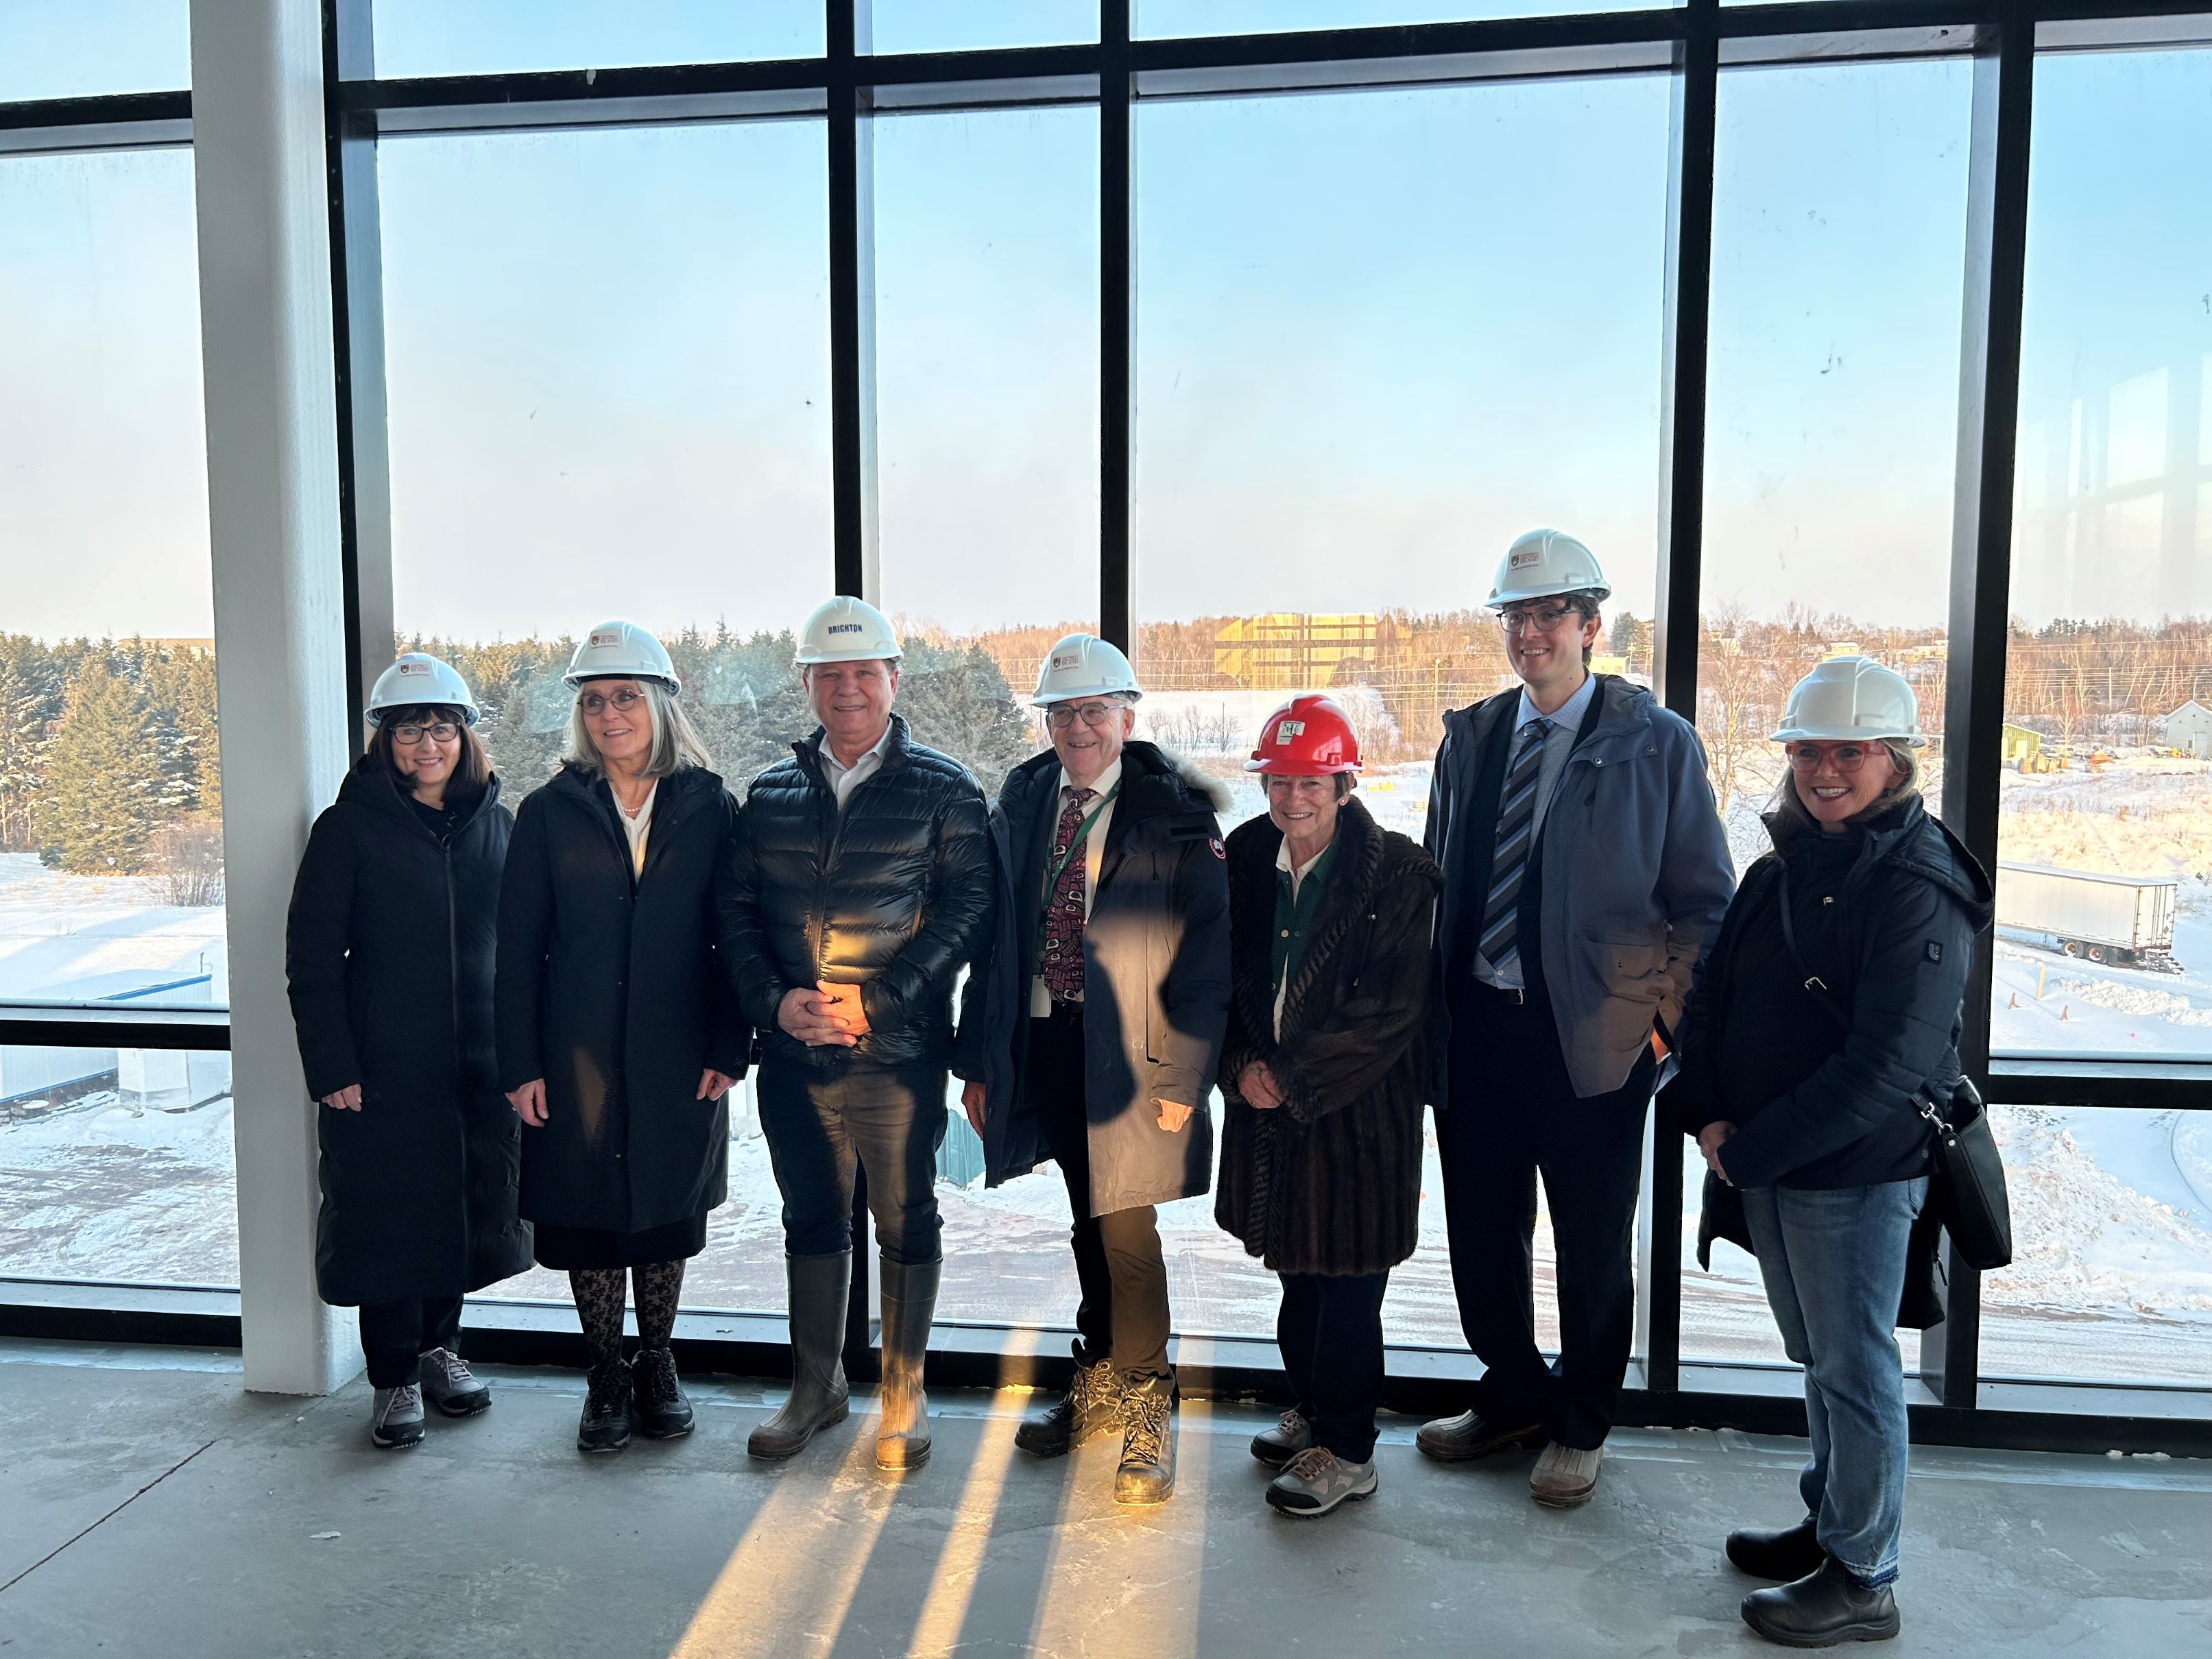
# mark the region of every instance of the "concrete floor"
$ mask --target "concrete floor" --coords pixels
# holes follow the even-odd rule
[[[1789,1519],[1802,1443],[1699,1432],[1616,1434],[1598,1497],[1582,1511],[1553,1515],[1528,1502],[1526,1455],[1462,1470],[1428,1467],[1412,1449],[1410,1420],[1388,1422],[1380,1497],[1320,1521],[1292,1522],[1267,1511],[1245,1439],[1268,1418],[1250,1407],[1185,1406],[1179,1495],[1162,1510],[1119,1513],[1110,1501],[1112,1446],[1041,1464],[1011,1447],[1024,1396],[951,1395],[935,1401],[936,1458],[903,1482],[877,1474],[862,1413],[786,1467],[750,1465],[741,1443],[775,1395],[745,1383],[696,1383],[697,1435],[587,1461],[572,1450],[580,1382],[572,1373],[495,1370],[494,1409],[460,1424],[434,1419],[424,1446],[395,1455],[366,1444],[366,1387],[307,1402],[242,1394],[234,1355],[0,1342],[0,1405],[9,1432],[0,1469],[0,1655],[210,1656],[788,1655],[1332,1656],[1413,1650],[1522,1656],[1771,1654],[1736,1619],[1745,1582],[1718,1553],[1731,1523]],[[1908,1508],[1900,1655],[2113,1655],[2141,1659],[2212,1653],[2212,1464],[1933,1450],[1916,1454]]]

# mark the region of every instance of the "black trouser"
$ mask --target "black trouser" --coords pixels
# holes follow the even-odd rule
[[[1385,1368],[1381,1311],[1389,1276],[1387,1271],[1359,1275],[1280,1274],[1284,1294],[1277,1323],[1279,1348],[1301,1412],[1311,1425],[1316,1442],[1346,1462],[1364,1462],[1370,1459],[1376,1437],[1376,1416],[1382,1398]]]
[[[1647,1049],[1620,1091],[1578,1099],[1569,1079],[1549,1005],[1470,984],[1455,1000],[1450,1051],[1450,1103],[1437,1121],[1453,1279],[1465,1336],[1487,1370],[1474,1390],[1476,1410],[1499,1426],[1540,1424],[1559,1444],[1583,1449],[1601,1445],[1610,1428],[1632,1349],[1634,1304],[1633,1248],[1644,1133],[1656,1063]],[[1538,1172],[1541,1173],[1553,1226],[1561,1339],[1559,1362],[1547,1368],[1535,1340],[1532,1255]]]
[[[362,1305],[359,1310],[360,1333],[369,1381],[374,1389],[392,1389],[417,1380],[419,1355],[440,1347],[457,1352],[463,1297],[411,1298]]]
[[[1052,1152],[1066,1183],[1072,1215],[1071,1241],[1081,1297],[1076,1317],[1086,1364],[1109,1354],[1121,1374],[1140,1378],[1171,1376],[1167,1353],[1170,1321],[1165,1268],[1154,1206],[1145,1206],[1092,1216],[1082,1006],[1062,1002],[1048,1018],[1030,1020],[1025,1084],[1040,1107]]]
[[[946,1068],[941,1064],[883,1065],[855,1060],[828,1071],[773,1055],[763,1060],[757,1081],[757,1100],[776,1181],[782,1198],[787,1253],[793,1256],[831,1255],[850,1249],[855,1165],[866,1173],[866,1195],[884,1259],[902,1265],[921,1266],[941,1260],[939,1212],[934,1191],[935,1158],[946,1128]]]

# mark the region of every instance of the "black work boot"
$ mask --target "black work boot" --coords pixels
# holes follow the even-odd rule
[[[1148,1377],[1127,1382],[1123,1406],[1124,1447],[1115,1481],[1115,1503],[1127,1505],[1148,1505],[1165,1502],[1171,1495],[1175,1481],[1174,1382],[1170,1377]]]
[[[1433,1461],[1450,1462],[1478,1460],[1507,1449],[1540,1448],[1549,1437],[1542,1424],[1501,1424],[1485,1418],[1472,1408],[1452,1418],[1431,1420],[1417,1431],[1417,1449]]]
[[[1042,1413],[1028,1418],[1016,1431],[1015,1443],[1024,1450],[1045,1458],[1062,1455],[1103,1433],[1118,1431],[1122,1427],[1123,1381],[1108,1356],[1086,1363],[1080,1340],[1074,1346],[1075,1371],[1062,1397]]]
[[[1837,1561],[1826,1558],[1817,1571],[1796,1583],[1753,1592],[1744,1599],[1741,1610],[1744,1622],[1763,1638],[1782,1645],[1802,1648],[1826,1647],[1848,1641],[1881,1641],[1897,1637],[1901,1621],[1889,1586],[1869,1589],[1857,1586]]]
[[[891,1470],[915,1469],[927,1461],[932,1447],[922,1376],[942,1263],[913,1265],[896,1263],[882,1260],[880,1415],[876,1445],[878,1468]]]
[[[775,1460],[790,1457],[802,1449],[820,1430],[844,1421],[849,1413],[848,1389],[842,1361],[850,1282],[851,1255],[849,1249],[833,1255],[787,1257],[787,1304],[793,1370],[792,1389],[784,1405],[750,1432],[746,1449],[755,1458]]]
[[[577,1443],[580,1452],[616,1451],[627,1445],[630,1437],[629,1409],[631,1393],[631,1368],[618,1357],[605,1364],[593,1365],[587,1374],[587,1392],[578,1429]]]
[[[1826,1556],[1816,1540],[1816,1518],[1809,1515],[1796,1525],[1782,1529],[1738,1528],[1728,1535],[1725,1547],[1727,1557],[1737,1568],[1750,1576],[1785,1583],[1796,1582],[1818,1571]]]
[[[665,1346],[641,1348],[632,1361],[631,1413],[638,1431],[651,1439],[678,1437],[692,1432],[695,1413],[681,1387],[672,1351]]]

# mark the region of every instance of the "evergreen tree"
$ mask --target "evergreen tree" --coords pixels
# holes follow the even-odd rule
[[[165,780],[161,759],[152,742],[154,723],[142,693],[95,655],[85,660],[69,691],[67,712],[48,745],[46,774],[33,817],[42,860],[73,874],[126,874],[140,869],[158,819]]]
[[[46,723],[46,696],[25,671],[24,653],[14,648],[0,649],[0,849],[23,849],[32,845],[31,817],[39,783],[39,771]],[[30,644],[28,641],[0,641],[2,648]]]

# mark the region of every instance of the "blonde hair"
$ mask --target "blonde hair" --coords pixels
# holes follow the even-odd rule
[[[1889,787],[1868,805],[1845,821],[1848,825],[1869,822],[1884,815],[1906,799],[1919,793],[1920,763],[1916,750],[1907,740],[1889,736],[1878,740],[1888,753],[1897,773]],[[1795,829],[1820,827],[1796,790],[1795,772],[1786,768],[1769,809]]]
[[[711,769],[712,759],[703,742],[674,696],[657,679],[640,678],[634,681],[643,694],[651,719],[652,736],[645,775],[657,780],[689,765]],[[561,758],[564,764],[593,775],[603,770],[601,759],[592,741],[580,704],[585,688],[580,687],[571,707],[567,742]]]

